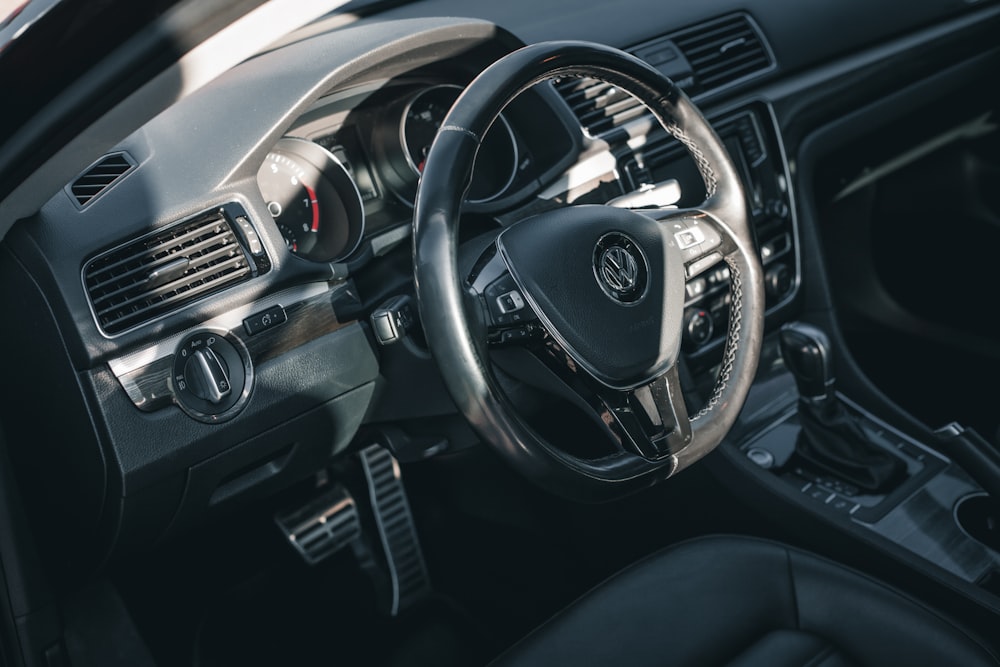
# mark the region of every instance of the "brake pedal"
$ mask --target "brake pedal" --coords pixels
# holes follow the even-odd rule
[[[354,499],[346,489],[336,484],[332,489],[314,499],[303,507],[275,515],[275,521],[295,550],[311,565],[316,565],[345,547],[357,541],[361,534],[361,525],[358,510]]]
[[[390,614],[395,616],[429,594],[431,590],[428,574],[402,480],[398,462],[389,451],[380,445],[374,444],[361,451],[359,455],[367,482],[372,507],[378,532],[391,578],[392,598]]]

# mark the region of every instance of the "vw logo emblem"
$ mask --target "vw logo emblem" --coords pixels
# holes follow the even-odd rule
[[[637,243],[624,234],[616,232],[603,235],[595,247],[594,256],[594,272],[598,283],[604,292],[615,301],[625,304],[636,304],[645,294],[648,281],[648,270],[645,258]]]
[[[624,248],[620,246],[613,246],[605,250],[601,258],[601,275],[609,288],[614,291],[619,292],[629,291],[634,287],[638,274],[638,264],[635,258]]]

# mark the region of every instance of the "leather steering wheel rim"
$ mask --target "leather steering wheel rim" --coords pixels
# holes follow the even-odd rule
[[[524,475],[547,488],[568,497],[594,501],[619,496],[668,477],[704,456],[720,443],[734,423],[751,386],[760,354],[765,308],[761,264],[755,248],[740,179],[720,139],[682,91],[651,66],[617,49],[584,42],[547,42],[521,48],[491,65],[466,88],[445,119],[426,159],[414,212],[413,245],[417,299],[427,342],[455,403],[478,434]],[[655,456],[638,455],[626,449],[598,459],[583,459],[550,445],[521,419],[500,388],[491,368],[482,324],[474,314],[483,312],[458,266],[458,224],[480,142],[501,111],[520,93],[543,80],[566,76],[595,78],[622,88],[644,103],[664,128],[688,148],[703,178],[708,197],[700,208],[664,213],[666,222],[682,221],[718,231],[721,241],[714,253],[731,268],[731,308],[722,364],[714,392],[702,411],[688,419],[677,381],[675,351],[666,380],[656,384],[665,401],[680,415],[671,445]],[[623,384],[621,395],[630,399],[640,390]],[[674,245],[668,233],[663,244]]]

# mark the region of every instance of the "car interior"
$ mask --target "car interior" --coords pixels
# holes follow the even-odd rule
[[[53,11],[13,13],[0,27],[18,32],[0,52],[0,75],[23,66],[30,42],[59,32],[102,47],[91,70],[66,64],[58,94],[87,90],[88,112],[58,119],[10,79],[9,129],[0,143],[0,304],[3,308],[0,425],[0,666],[439,665],[972,665],[1000,663],[1000,342],[992,305],[992,249],[1000,246],[1000,4],[993,0],[586,2],[359,0],[306,17],[258,45],[226,41],[233,62],[197,86],[154,74],[233,26],[296,3],[231,2],[224,11],[164,0],[135,15],[132,41],[80,27],[108,16],[69,0]],[[149,81],[171,89],[170,101],[151,97]],[[134,57],[137,43],[154,46],[159,59]],[[51,123],[32,149],[30,128]],[[167,29],[187,19],[186,42]]]

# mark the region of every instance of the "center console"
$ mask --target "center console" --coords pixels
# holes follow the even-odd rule
[[[942,452],[941,442],[931,436],[925,441],[908,435],[831,387],[830,400],[836,401],[847,417],[856,424],[868,447],[893,457],[905,467],[905,475],[877,490],[861,488],[836,472],[802,455],[803,424],[802,387],[781,354],[780,332],[765,341],[758,378],[730,439],[732,450],[764,474],[760,476],[782,496],[811,515],[888,542],[975,588],[994,595],[1000,594],[1000,553],[996,537],[996,506],[968,472]]]

